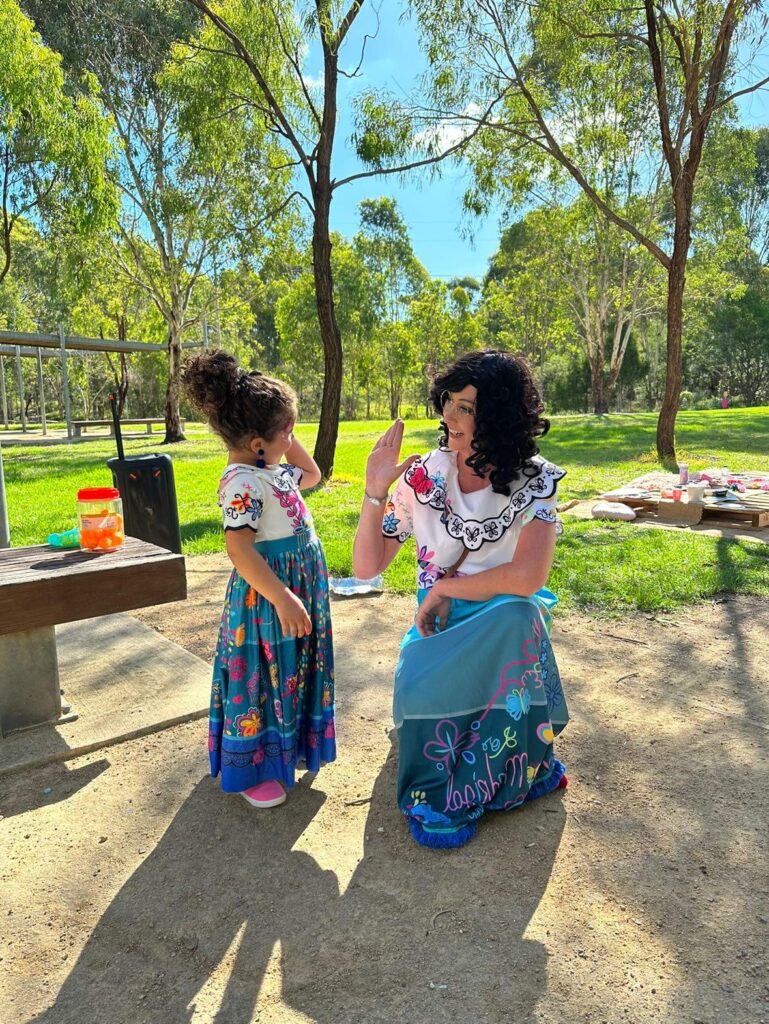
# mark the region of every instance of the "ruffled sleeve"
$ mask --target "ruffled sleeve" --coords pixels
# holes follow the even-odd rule
[[[557,494],[558,482],[567,474],[564,470],[552,463],[543,460],[540,469],[540,473],[528,486],[530,502],[520,514],[520,519],[523,526],[536,519],[555,525],[559,536],[562,531],[562,524],[556,510],[558,501]]]
[[[398,480],[396,487],[386,506],[382,526],[382,534],[386,537],[396,538],[402,544],[414,533],[414,491],[406,482],[403,475]]]
[[[304,475],[304,470],[298,466],[286,464],[281,467],[286,475],[291,478],[296,488],[299,489]]]
[[[219,504],[222,510],[224,531],[245,529],[250,529],[255,533],[259,531],[260,520],[264,509],[265,491],[263,481],[254,473],[244,469],[226,473],[222,478],[219,489]]]

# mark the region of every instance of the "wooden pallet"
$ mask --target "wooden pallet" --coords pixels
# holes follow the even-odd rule
[[[739,501],[724,501],[709,496],[704,499],[703,508],[703,519],[716,519],[723,525],[736,525],[743,528],[762,529],[769,526],[769,492],[749,491],[739,496]],[[652,496],[648,498],[628,498],[616,493],[602,495],[604,500],[621,502],[636,510],[659,515],[661,498],[659,493],[650,492]]]

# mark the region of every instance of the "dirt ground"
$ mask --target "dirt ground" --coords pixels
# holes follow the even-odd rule
[[[0,797],[0,1022],[52,1024],[376,1024],[574,1024],[578,1023],[755,1024],[769,1021],[769,863],[766,852],[769,811],[769,601],[731,598],[670,615],[607,621],[566,614],[558,618],[553,639],[573,718],[558,748],[569,769],[571,788],[507,815],[488,816],[474,841],[458,852],[429,851],[414,845],[394,804],[395,764],[389,713],[396,645],[411,615],[411,601],[387,596],[334,603],[338,675],[339,760],[314,778],[304,777],[283,808],[259,813],[207,777],[206,722],[199,721],[3,781]],[[211,657],[226,572],[219,557],[189,559],[190,600],[136,614],[203,658]]]

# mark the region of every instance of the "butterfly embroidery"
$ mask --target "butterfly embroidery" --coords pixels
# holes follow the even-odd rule
[[[460,756],[469,764],[475,763],[475,754],[470,750],[480,739],[479,733],[469,730],[460,734],[457,724],[449,719],[443,719],[437,725],[435,731],[435,739],[427,742],[424,746],[423,753],[430,760],[436,763],[438,770],[451,770]]]
[[[519,721],[523,715],[527,714],[530,708],[531,702],[530,693],[523,687],[519,689],[514,689],[507,695],[506,702],[507,711],[514,721]]]
[[[421,545],[417,554],[417,561],[422,568],[427,568],[435,553],[432,551],[428,551],[426,545]]]
[[[419,465],[414,469],[409,482],[417,494],[426,495],[431,494],[435,487],[433,480],[428,475],[423,466]]]

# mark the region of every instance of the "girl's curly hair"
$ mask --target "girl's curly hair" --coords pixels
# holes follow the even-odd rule
[[[540,451],[535,439],[543,436],[549,431],[550,421],[541,415],[544,407],[529,365],[521,358],[500,350],[486,350],[465,354],[435,377],[429,397],[438,414],[443,414],[441,397],[445,391],[456,393],[471,385],[476,387],[474,435],[471,445],[474,454],[466,460],[477,476],[484,476],[488,473],[494,492],[508,495],[512,492],[509,485],[521,476],[525,463]],[[448,448],[448,427],[441,419],[440,448]]]
[[[220,349],[190,357],[185,363],[182,377],[183,387],[191,403],[204,414],[214,432],[221,437],[229,449],[237,449],[247,445],[252,438],[259,437],[269,441],[297,415],[297,397],[292,388],[284,382],[267,376],[257,371],[249,372],[242,369],[233,356]]]

